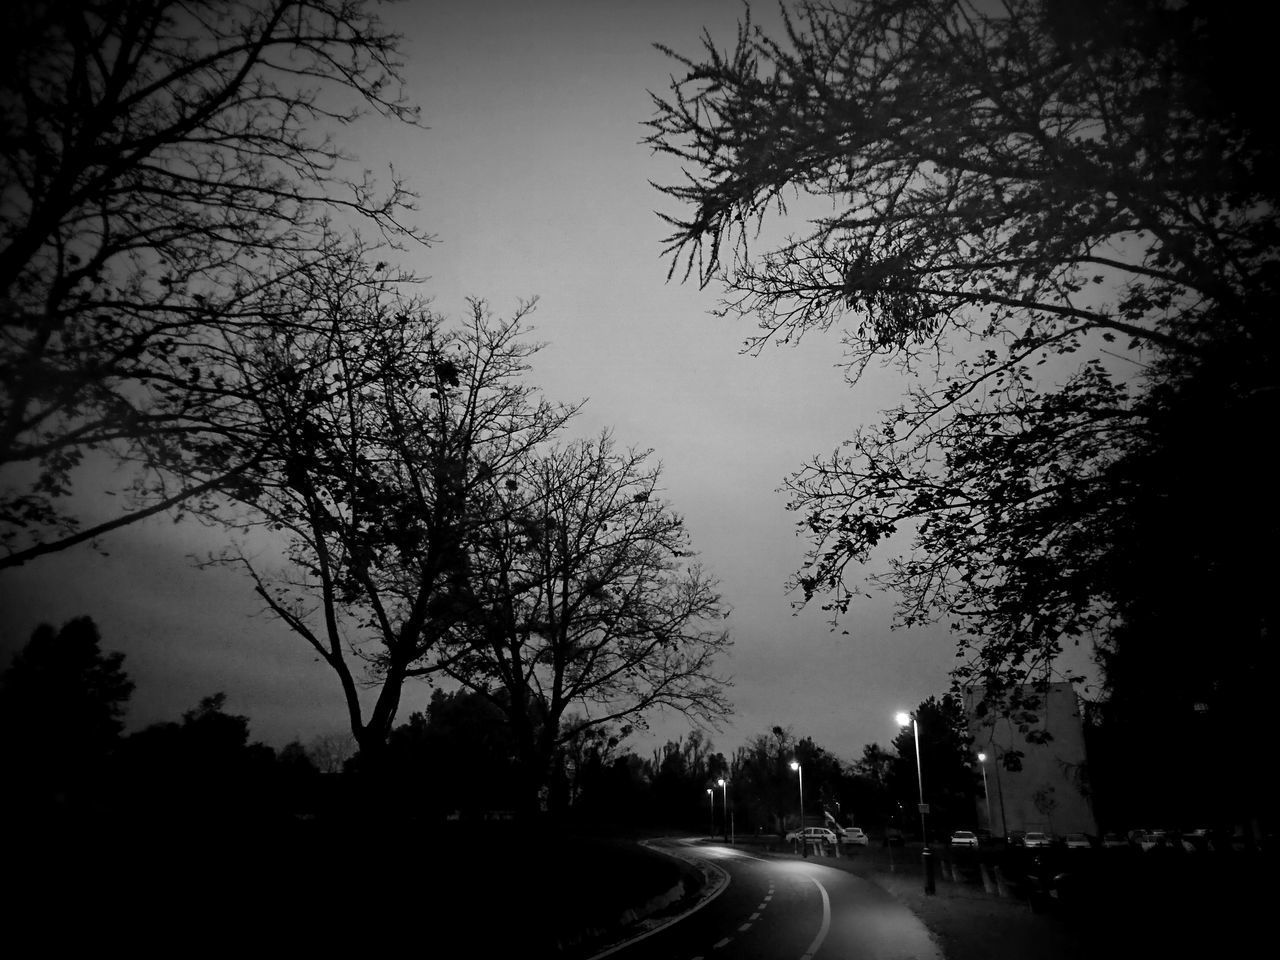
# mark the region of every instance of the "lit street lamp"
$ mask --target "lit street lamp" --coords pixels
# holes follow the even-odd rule
[[[710,835],[714,836],[714,789],[709,787],[706,791],[708,795],[710,803]]]
[[[799,761],[794,760],[790,762],[790,768],[796,771],[799,775],[799,795],[800,809],[799,836],[803,856],[807,858],[807,846],[805,845],[803,801],[803,776],[802,767]]]
[[[726,820],[725,824],[726,830],[726,842],[733,843],[735,839],[733,828],[733,815],[727,797],[728,782],[727,779],[722,778],[718,780],[718,785],[724,790],[724,808],[726,812]]]
[[[927,838],[926,813],[928,808],[924,800],[922,769],[918,721],[910,715],[904,712],[899,712],[895,717],[900,726],[912,725],[914,731],[917,765],[919,795],[920,799],[919,804],[921,823],[923,847],[923,858],[925,878],[925,894],[932,894],[936,892],[932,858]]]
[[[987,786],[987,780],[985,767],[985,763],[987,758],[985,752],[979,752],[976,757],[979,761],[982,774],[984,789],[984,796],[986,805],[987,821],[987,828],[989,832],[992,830],[992,820],[991,813],[990,798]]]

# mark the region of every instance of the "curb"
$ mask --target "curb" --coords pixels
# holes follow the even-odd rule
[[[580,946],[592,940],[598,941],[588,960],[599,960],[637,941],[655,934],[701,908],[720,894],[728,885],[728,875],[724,870],[693,854],[687,856],[680,850],[654,846],[650,841],[638,841],[643,848],[676,861],[685,877],[666,892],[652,898],[639,908],[625,910],[616,926],[588,931],[569,946]],[[685,904],[687,909],[678,909]]]

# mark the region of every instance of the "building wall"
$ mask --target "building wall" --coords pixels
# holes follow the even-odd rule
[[[998,708],[988,710],[987,716],[978,716],[976,706],[982,699],[981,688],[966,691],[965,700],[974,751],[986,753],[985,772],[991,814],[987,827],[996,836],[1016,831],[1039,830],[1060,835],[1073,832],[1097,834],[1097,825],[1087,793],[1087,759],[1079,704],[1071,683],[1054,683],[1041,694],[1028,687],[1021,692],[1027,703],[1011,718],[1003,716]],[[1013,750],[1021,751],[1021,771],[1006,770],[1002,757]],[[1028,742],[1025,730],[1050,734],[1045,743]],[[980,822],[987,823],[987,804],[979,803]]]

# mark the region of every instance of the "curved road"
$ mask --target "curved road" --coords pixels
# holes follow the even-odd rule
[[[879,887],[848,872],[802,860],[761,857],[729,846],[670,839],[650,842],[652,846],[669,854],[700,862],[714,877],[698,902],[673,919],[658,922],[624,942],[596,954],[592,960],[760,960],[943,960],[942,952],[915,915]]]

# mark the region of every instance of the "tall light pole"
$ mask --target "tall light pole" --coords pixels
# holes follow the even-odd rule
[[[807,858],[807,846],[804,839],[804,826],[803,785],[803,777],[802,766],[799,761],[794,760],[790,762],[790,768],[798,772],[799,778],[799,795],[800,811],[799,834],[802,851],[803,856]]]
[[[992,743],[995,750],[996,769],[995,774],[997,785],[997,794],[1001,811],[1001,835],[1007,839],[1008,834],[1007,825],[1007,817],[1006,808],[1003,796],[1002,781],[1000,771],[1002,764],[1000,757],[1000,748],[998,744]]]
[[[919,735],[919,725],[917,719],[904,712],[899,712],[895,717],[900,726],[912,725],[914,731],[917,766],[919,795],[919,809],[921,821],[923,848],[923,858],[925,878],[925,894],[934,894],[936,890],[934,878],[932,857],[927,838],[926,813],[928,808],[924,800],[923,787],[922,766]]]
[[[708,795],[710,804],[710,835],[714,836],[714,789],[709,787],[705,789]]]
[[[728,780],[724,778],[718,779],[718,785],[724,790],[725,827],[726,842],[734,843],[732,820],[733,822],[732,812],[727,798]]]
[[[992,831],[992,821],[989,790],[988,792],[985,764],[987,758],[985,752],[979,752],[977,756],[982,774],[984,789],[984,796],[986,805],[987,821],[987,830]]]

